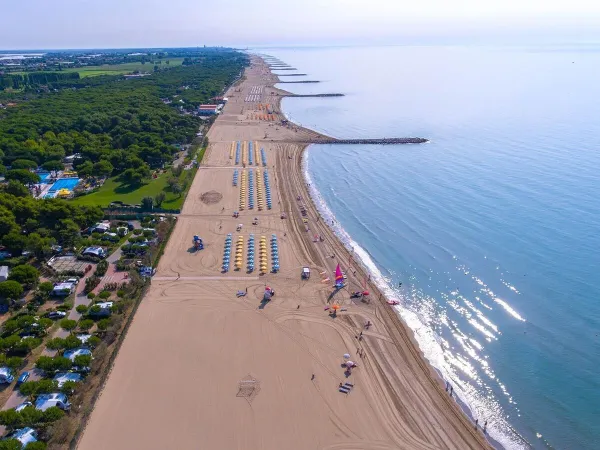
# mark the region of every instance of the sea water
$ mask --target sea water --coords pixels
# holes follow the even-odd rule
[[[336,220],[337,232],[390,295],[402,301],[397,311],[412,328],[424,353],[482,425],[487,420],[489,437],[506,448],[547,448],[592,449],[600,447],[600,104],[600,85],[597,81],[599,49],[574,45],[549,47],[419,46],[260,49],[256,51],[276,56],[309,76],[298,78],[321,80],[318,84],[285,84],[280,87],[298,93],[346,93],[346,97],[285,99],[282,108],[290,120],[338,138],[420,136],[432,140],[429,144],[376,146],[354,145],[313,145],[305,156],[306,175],[322,213]]]

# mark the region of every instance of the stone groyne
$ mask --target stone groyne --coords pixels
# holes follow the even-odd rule
[[[326,144],[352,144],[375,145],[400,144],[419,144],[428,142],[428,139],[417,137],[390,138],[370,139],[346,139],[324,138],[317,138],[298,141],[303,143]]]
[[[339,93],[324,93],[322,94],[290,94],[282,95],[282,97],[294,97],[298,98],[307,97],[340,97],[345,96],[345,94]]]
[[[299,80],[295,81],[279,81],[279,83],[289,84],[298,83],[320,83],[320,81],[316,80]]]

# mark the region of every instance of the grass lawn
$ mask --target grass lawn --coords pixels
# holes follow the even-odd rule
[[[133,62],[131,63],[109,65],[109,64],[104,65],[80,67],[81,68],[69,68],[62,71],[65,72],[79,72],[81,78],[85,77],[104,75],[115,75],[131,73],[136,70],[143,72],[153,73],[154,63],[147,62],[145,65],[140,62]],[[184,58],[166,58],[162,60],[162,64],[157,66],[161,68],[166,68],[178,66],[182,64]],[[167,60],[171,61],[169,65],[165,63]]]
[[[97,205],[103,207],[107,207],[112,201],[120,201],[126,204],[140,204],[143,197],[155,197],[159,192],[164,191],[167,196],[161,206],[163,209],[180,209],[183,203],[185,196],[185,192],[180,195],[164,190],[167,186],[167,180],[171,175],[170,170],[151,180],[140,186],[129,186],[121,184],[115,177],[109,178],[99,190],[93,193],[74,198],[71,202],[81,205]],[[182,177],[186,175],[184,170]]]

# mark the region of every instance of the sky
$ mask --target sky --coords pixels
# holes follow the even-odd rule
[[[477,41],[481,39],[515,41],[526,39],[585,41],[600,41],[600,2],[591,0],[301,0],[297,1],[275,0],[43,0],[13,1],[2,0],[2,24],[0,28],[0,49],[112,48],[161,47],[216,45],[243,47],[286,45],[396,44],[450,40]]]

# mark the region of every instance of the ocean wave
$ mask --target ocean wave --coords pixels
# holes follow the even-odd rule
[[[471,336],[466,335],[458,329],[458,324],[454,323],[451,329],[455,329],[453,336],[466,351],[471,360],[453,351],[450,344],[433,328],[432,323],[448,321],[445,317],[434,317],[437,304],[432,298],[430,307],[424,307],[424,298],[418,294],[421,308],[417,311],[411,309],[409,299],[390,284],[391,277],[386,277],[376,264],[368,250],[360,246],[341,225],[313,181],[309,168],[309,155],[312,145],[303,154],[302,165],[303,176],[308,187],[309,194],[321,216],[347,249],[353,253],[355,262],[362,266],[384,295],[388,298],[398,299],[401,305],[393,306],[406,325],[411,329],[418,344],[425,357],[444,380],[448,380],[453,386],[456,394],[469,416],[488,420],[487,434],[498,444],[507,449],[518,450],[531,448],[505,419],[506,415],[502,407],[488,387],[485,393],[480,392],[483,382],[477,375],[472,363],[477,361],[490,380],[495,380],[511,402],[512,399],[503,384],[499,382],[485,359],[476,354],[482,351],[482,345]],[[471,302],[467,302],[467,309],[476,313],[469,321],[488,341],[497,340],[498,328],[479,310]],[[504,302],[500,303],[497,298],[491,297],[518,320],[525,320]],[[457,372],[465,374],[477,387],[462,379]],[[475,281],[487,291],[487,287],[483,281],[474,276]],[[466,274],[470,273],[465,269]]]

